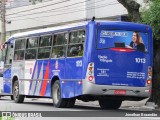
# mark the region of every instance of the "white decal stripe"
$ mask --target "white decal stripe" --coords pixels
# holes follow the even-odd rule
[[[33,95],[34,93],[34,92],[36,85],[36,81],[32,81],[32,87],[31,85],[30,95]],[[38,68],[38,64],[37,62],[35,72],[33,78],[33,79],[37,79]]]
[[[38,81],[36,87],[35,95],[39,95],[40,94],[40,90],[43,79],[43,68],[44,70],[43,62],[41,68],[40,73],[38,79]],[[40,81],[40,79],[41,79],[41,80]]]

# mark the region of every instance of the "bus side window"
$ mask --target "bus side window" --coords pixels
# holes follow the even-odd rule
[[[61,33],[59,34],[55,34],[54,36],[53,45],[52,54],[52,58],[60,58],[65,57],[66,52],[66,48],[68,39],[68,33]]]
[[[38,44],[38,37],[34,37],[32,38],[28,38],[27,41],[26,46],[25,57],[26,61],[28,59],[36,59],[36,56]]]
[[[70,57],[83,56],[84,43],[85,39],[85,31],[84,30],[80,30],[78,31],[74,31],[70,33],[70,39],[69,43],[68,48],[67,56]]]
[[[24,60],[24,56],[25,46],[25,39],[19,39],[15,41],[15,47],[14,56],[14,60]]]
[[[11,64],[12,63],[13,55],[13,44],[12,44],[8,42],[6,48],[7,46],[6,51],[6,55],[5,64]]]
[[[52,36],[51,35],[47,35],[45,36],[41,36],[39,42],[38,55],[38,59],[43,59],[50,58],[51,45],[52,41]]]

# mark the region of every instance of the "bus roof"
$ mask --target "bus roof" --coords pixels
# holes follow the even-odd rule
[[[18,33],[13,35],[9,38],[9,41],[14,38],[20,37],[27,36],[40,33],[51,32],[57,30],[61,30],[75,27],[79,27],[87,25],[88,22],[86,21],[83,22],[75,23],[64,25],[54,27],[42,29],[35,30],[31,31]]]
[[[74,23],[65,25],[57,26],[49,28],[42,29],[36,30],[25,32],[15,34],[10,37],[8,41],[11,41],[15,38],[27,36],[34,35],[41,33],[54,32],[52,31],[67,29],[77,27],[82,27],[88,24],[90,21],[84,21],[82,22]],[[116,24],[126,26],[130,25],[134,27],[135,28],[136,26],[136,28],[140,26],[143,26],[144,29],[144,26],[148,26],[149,27],[148,25],[144,25],[142,24],[129,22],[115,21],[99,20],[94,21],[96,22],[100,22],[102,24],[107,24],[112,26],[114,25],[118,25]]]

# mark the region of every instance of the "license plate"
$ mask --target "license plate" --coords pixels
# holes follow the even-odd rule
[[[126,95],[126,90],[114,90],[114,94],[117,95]]]

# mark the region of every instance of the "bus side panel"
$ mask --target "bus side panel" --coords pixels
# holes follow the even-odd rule
[[[70,98],[75,97],[81,95],[82,95],[82,81],[81,80],[79,81],[71,81],[61,82],[62,90],[61,89],[61,94],[62,96],[60,97],[65,98]]]
[[[61,83],[62,89],[62,98],[69,98],[77,96],[82,95],[82,81],[83,75],[82,77],[83,73],[82,72],[83,68],[83,64],[82,57],[78,57],[80,58],[68,58],[66,59],[65,74],[65,79],[62,80],[65,81]]]
[[[62,96],[60,97],[65,98],[69,98],[74,97],[74,89],[75,85],[74,87],[74,82],[68,81],[69,82],[64,82],[62,83],[61,81],[62,91],[61,89],[61,94]]]
[[[46,91],[49,78],[49,74],[50,62],[49,60],[38,60],[37,62],[38,68],[37,72],[38,70],[36,81],[34,93],[35,96],[45,96],[45,93]]]
[[[12,92],[11,88],[12,90],[11,83],[11,68],[7,69],[3,74],[3,80],[4,84],[3,86],[4,88],[3,87],[4,93],[11,93]]]
[[[25,65],[25,61],[13,61],[13,62],[11,70],[11,74],[12,72],[11,77],[12,78],[15,76],[17,76],[19,81],[19,94],[24,94],[24,73]]]
[[[59,59],[52,59],[48,61],[49,63],[47,67],[43,70],[44,74],[43,79],[43,84],[41,86],[40,96],[52,97],[51,96],[51,82],[52,80],[55,76],[59,78],[61,82],[62,79],[64,79],[65,65],[65,59],[63,58]]]
[[[81,80],[82,78],[82,63],[83,65],[82,61],[82,57],[78,58],[67,58],[66,61],[66,67],[65,65],[66,71],[65,70],[66,75],[65,73],[65,79],[72,80]]]

